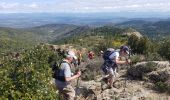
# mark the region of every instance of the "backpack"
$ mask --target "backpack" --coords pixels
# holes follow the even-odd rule
[[[110,60],[109,56],[116,51],[112,51],[106,50],[108,51],[105,51],[103,55],[103,59],[106,61],[109,61]]]
[[[101,67],[102,71],[106,74],[108,73],[110,67],[112,67],[114,70],[117,66],[117,64],[108,57],[116,51],[112,51],[108,50],[104,52],[103,57],[104,61],[105,61],[103,65]]]
[[[62,70],[61,71],[60,67],[62,63],[68,63],[65,61],[61,61],[63,62],[55,62],[52,66],[52,77],[58,80],[65,82],[65,76],[61,76],[59,75]]]

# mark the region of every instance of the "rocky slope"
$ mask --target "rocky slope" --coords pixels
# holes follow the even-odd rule
[[[80,80],[79,83],[79,87],[75,89],[77,93],[77,100],[170,100],[170,95],[167,93],[160,93],[156,91],[153,89],[154,85],[153,79],[150,77],[155,75],[157,78],[158,79],[162,79],[163,76],[160,75],[166,75],[166,80],[169,80],[170,76],[169,72],[170,65],[168,61],[153,61],[155,67],[154,71],[149,71],[145,73],[145,74],[148,79],[149,80],[143,79],[140,78],[142,77],[138,77],[140,73],[137,71],[141,71],[145,72],[145,70],[140,70],[142,69],[146,69],[146,65],[149,65],[150,62],[144,62],[138,63],[130,68],[128,70],[128,76],[127,73],[127,68],[124,66],[120,67],[119,74],[114,84],[114,88],[110,89],[107,89],[107,85],[101,81],[102,79],[100,74],[96,75],[94,80],[84,81],[85,80]],[[93,62],[91,65],[91,67],[97,66],[96,65],[95,63],[100,63],[99,65],[102,63],[100,62]],[[91,72],[92,74],[93,73],[97,70],[94,69],[93,72],[91,70]],[[159,73],[165,73],[163,74],[156,75]],[[87,72],[89,76],[90,72]],[[99,68],[96,69],[99,71]]]

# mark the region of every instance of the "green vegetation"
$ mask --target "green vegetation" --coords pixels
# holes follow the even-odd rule
[[[1,80],[0,84],[1,86],[0,91],[0,95],[1,99],[15,99],[13,100],[20,99],[26,99],[24,100],[33,99],[56,99],[57,97],[56,90],[51,82],[52,80],[50,64],[54,59],[48,59],[52,56],[55,55],[54,53],[50,51],[44,46],[37,46],[32,49],[24,51],[18,58],[9,59],[8,57],[4,57],[3,61],[2,59],[3,64],[0,68],[1,68],[0,73],[0,80]]]
[[[166,39],[158,41],[152,40],[145,36],[140,38],[134,35],[128,36],[122,34],[124,33],[133,30],[119,28],[115,27],[107,26],[90,29],[86,27],[82,27],[72,26],[63,25],[62,27],[54,25],[49,26],[38,27],[28,30],[24,29],[20,30],[7,28],[0,28],[0,53],[7,56],[1,56],[0,61],[0,86],[1,84],[0,91],[0,99],[27,99],[25,100],[32,99],[56,99],[57,97],[55,86],[51,84],[52,78],[51,73],[51,66],[60,58],[58,55],[51,51],[43,45],[36,45],[41,42],[45,42],[49,41],[56,44],[69,44],[79,48],[85,48],[88,50],[93,50],[98,53],[101,50],[105,50],[110,47],[117,49],[122,45],[128,45],[131,47],[133,55],[132,58],[133,63],[136,63],[140,61],[144,61],[161,60],[165,59],[170,60],[170,39],[168,36]],[[98,63],[87,65],[88,69],[82,78],[82,79],[87,80],[91,80],[95,79],[95,76],[101,74],[99,73],[101,62]],[[145,66],[140,66],[130,70],[132,71],[139,70],[134,72],[140,75],[134,77],[144,78],[145,74],[155,70],[155,66],[153,63],[149,63]],[[161,83],[156,83],[156,90],[162,89],[164,92],[164,88],[168,86]],[[10,57],[11,51],[19,52],[19,57]],[[61,36],[61,39],[55,39],[59,36]],[[94,73],[90,72],[92,69]]]
[[[42,42],[42,37],[34,33],[28,32],[23,30],[8,28],[0,28],[0,51],[1,55],[3,53],[8,53],[12,51],[14,52],[15,51],[21,51],[21,50],[30,48],[40,42]]]
[[[163,82],[157,82],[155,85],[155,90],[156,90],[160,92],[164,92],[168,91],[168,87],[169,89],[168,85]]]
[[[170,62],[170,38],[166,38],[168,39],[163,40],[160,45],[159,54],[163,57],[169,60]]]
[[[121,46],[122,45],[127,43],[128,37],[121,34],[126,30],[120,28],[104,26],[105,27],[101,27],[93,29],[87,32],[82,33],[75,36],[75,35],[71,37],[59,41],[55,41],[52,43],[57,44],[70,44],[78,46],[87,48],[89,50],[94,50],[95,52],[99,52],[101,50],[106,50],[106,48],[110,47],[117,48]]]

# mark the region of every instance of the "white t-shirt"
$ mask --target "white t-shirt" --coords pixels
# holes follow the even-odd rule
[[[117,52],[112,53],[109,57],[110,59],[114,60],[119,59],[119,52],[115,51]]]

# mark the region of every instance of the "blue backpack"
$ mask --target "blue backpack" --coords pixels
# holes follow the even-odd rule
[[[116,51],[108,51],[108,50],[104,52],[103,57],[104,60],[107,61],[111,60],[109,57],[111,54],[115,52]]]
[[[106,50],[108,51],[105,51],[103,55],[104,63],[101,67],[102,71],[106,74],[107,74],[110,67],[114,68],[118,65],[116,63],[109,58],[109,56],[115,52],[116,51],[112,51]]]

